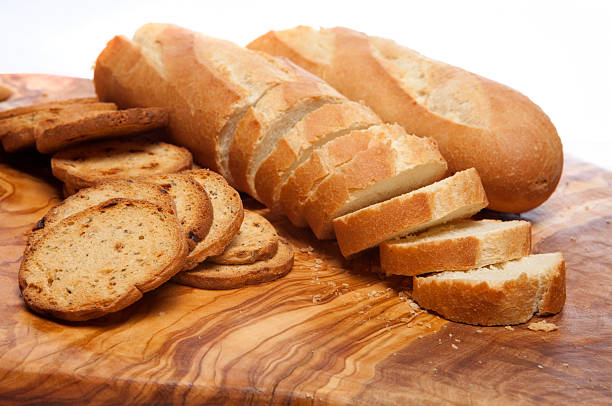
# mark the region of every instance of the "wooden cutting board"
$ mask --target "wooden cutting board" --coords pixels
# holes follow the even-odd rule
[[[520,216],[533,222],[534,252],[563,251],[567,264],[567,302],[561,314],[546,319],[560,328],[550,333],[529,331],[526,324],[513,327],[478,327],[448,322],[430,313],[416,313],[402,292],[410,290],[409,279],[377,277],[377,260],[372,252],[350,261],[343,260],[334,242],[318,242],[309,231],[297,228],[248,200],[245,205],[261,210],[296,247],[295,267],[287,277],[269,284],[228,291],[206,291],[168,283],[124,311],[88,323],[64,323],[41,318],[25,309],[19,294],[17,275],[25,240],[23,235],[59,198],[59,184],[50,177],[48,157],[31,152],[11,155],[0,153],[0,345],[0,404],[173,404],[315,404],[319,405],[448,404],[579,404],[600,405],[612,403],[612,223],[612,174],[586,163],[567,158],[563,177],[553,197],[539,208]],[[83,96],[92,93],[91,81],[40,75],[0,75],[0,82],[17,89],[16,95],[0,105],[0,110],[42,98]]]

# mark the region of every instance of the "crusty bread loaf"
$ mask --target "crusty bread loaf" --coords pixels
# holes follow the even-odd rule
[[[140,133],[163,127],[167,124],[168,117],[166,109],[161,108],[135,108],[119,111],[107,111],[80,117],[76,116],[72,119],[53,126],[48,126],[36,135],[36,149],[42,153],[51,153],[88,140],[115,137],[123,135]]]
[[[89,187],[103,180],[133,178],[178,172],[191,167],[192,157],[188,150],[174,145],[161,142],[150,142],[142,140],[111,140],[105,141],[92,142],[58,152],[51,158],[51,164],[53,175],[62,181],[76,188]]]
[[[86,320],[121,310],[141,298],[143,293],[156,288],[179,271],[187,254],[187,243],[182,228],[173,212],[149,202],[123,199],[113,199],[64,219],[51,228],[35,243],[26,248],[19,272],[19,284],[24,301],[34,312],[68,320]]]
[[[211,257],[208,261],[218,264],[238,265],[249,264],[259,261],[268,259],[275,255],[277,251],[279,238],[273,225],[264,217],[250,210],[245,210],[243,221],[238,232],[232,241],[221,254]]]
[[[283,239],[279,239],[278,250],[274,256],[266,260],[256,262],[252,264],[240,265],[222,265],[209,262],[203,262],[193,270],[180,272],[174,276],[173,281],[190,286],[203,289],[233,289],[251,285],[258,284],[275,280],[287,274],[291,269],[293,265],[294,255],[292,245]]]
[[[184,269],[191,269],[195,267],[200,263],[210,256],[218,255],[222,253],[227,245],[229,245],[238,232],[243,221],[244,212],[240,196],[237,191],[232,188],[221,175],[206,169],[197,169],[181,172],[188,174],[199,183],[205,190],[212,204],[213,216],[213,221],[209,231],[205,238],[196,245],[189,254],[185,262]]]
[[[547,199],[554,190],[560,178],[563,162],[562,145],[555,128],[545,113],[525,96],[514,90],[461,69],[426,58],[389,40],[373,37],[345,28],[315,30],[304,26],[284,31],[271,31],[249,44],[248,48],[264,51],[277,56],[283,56],[324,79],[351,100],[363,100],[387,122],[396,122],[415,135],[435,137],[452,173],[475,166],[480,173],[493,210],[509,212],[521,212],[534,208]]]
[[[254,182],[254,178],[258,168],[273,149],[280,138],[291,129],[307,114],[316,110],[325,104],[346,101],[346,98],[317,77],[286,61],[288,71],[294,70],[295,78],[290,81],[284,82],[266,92],[247,112],[237,125],[227,156],[228,162],[228,170],[223,173],[229,173],[228,180],[238,189],[258,199]]]
[[[280,138],[270,153],[257,170],[254,181],[258,199],[272,209],[279,210],[280,188],[297,167],[306,161],[314,151],[329,142],[352,131],[365,129],[382,122],[370,109],[359,103],[353,102],[343,102],[335,104],[327,104],[308,114],[289,131]]]
[[[438,182],[337,218],[332,222],[341,252],[346,257],[368,248],[376,246],[384,241],[406,235],[457,219],[469,217],[487,206],[487,199],[477,171],[471,168]]]
[[[531,226],[528,221],[466,220],[459,220],[451,223],[434,227],[421,233],[387,241],[380,244],[380,261],[382,269],[388,274],[406,275],[411,276],[440,271],[464,270],[516,259],[530,254],[531,244]]]
[[[465,272],[457,271],[446,272],[415,278],[413,286],[413,299],[422,307],[436,312],[446,318],[459,322],[482,325],[506,325],[524,323],[534,315],[546,315],[558,313],[564,305],[566,289],[565,282],[565,263],[561,252],[528,256],[520,259]]]
[[[303,207],[304,216],[318,239],[331,239],[334,235],[332,224],[333,219],[343,215],[408,192],[441,179],[445,173],[448,166],[438,151],[435,141],[406,134],[401,126],[381,125],[371,127],[364,131],[372,135],[366,149],[357,153],[346,163],[338,166],[309,193]]]
[[[213,221],[213,209],[212,204],[203,186],[190,175],[187,173],[172,173],[174,174],[159,175],[142,178],[142,180],[153,183],[160,186],[169,193],[173,200],[176,207],[176,214],[185,232],[185,236],[188,240],[190,250],[196,247],[196,245],[206,237]]]

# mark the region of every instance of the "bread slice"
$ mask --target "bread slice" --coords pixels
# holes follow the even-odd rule
[[[87,140],[116,137],[124,135],[141,133],[166,126],[168,119],[168,113],[166,109],[160,108],[134,108],[125,110],[101,112],[99,114],[81,117],[77,116],[72,120],[67,120],[56,125],[45,127],[36,137],[36,149],[42,153],[52,153]]]
[[[221,254],[210,257],[208,261],[218,264],[238,265],[249,264],[259,261],[268,259],[275,255],[278,248],[278,242],[279,238],[273,225],[264,217],[252,211],[245,210],[243,222],[238,232],[232,241]]]
[[[406,275],[411,276],[440,271],[464,270],[516,259],[530,254],[531,246],[531,225],[528,221],[468,220],[459,220],[451,223],[434,227],[417,235],[412,235],[384,242],[379,245],[381,267],[387,274]]]
[[[30,240],[34,239],[43,232],[54,226],[65,218],[114,198],[121,198],[135,200],[144,200],[155,204],[170,212],[175,212],[175,206],[171,197],[166,190],[159,186],[152,183],[134,180],[113,180],[100,183],[92,187],[79,190],[51,209],[47,213],[37,224],[36,228],[30,236]]]
[[[346,163],[337,167],[310,192],[303,206],[303,213],[310,227],[319,239],[333,239],[332,219],[413,190],[442,178],[446,172],[447,167],[433,140],[409,135],[398,125],[384,125],[371,127],[367,130],[372,136],[366,149],[359,152]]]
[[[254,183],[258,199],[271,209],[279,211],[280,186],[287,182],[288,177],[293,173],[295,169],[306,161],[316,149],[337,138],[346,135],[355,130],[363,130],[377,124],[381,124],[381,120],[367,107],[357,102],[341,102],[343,103],[326,104],[303,117],[293,128],[281,137],[256,171]]]
[[[100,101],[94,97],[87,97],[85,98],[74,98],[47,102],[17,107],[12,109],[0,111],[0,120],[1,120],[42,110],[55,109],[60,109],[64,108],[68,105],[79,104],[96,103]]]
[[[191,167],[192,159],[190,152],[183,148],[162,142],[152,142],[140,140],[109,140],[89,143],[58,152],[51,158],[51,164],[53,175],[62,181],[77,188],[88,187],[103,180],[141,177],[178,172]]]
[[[562,253],[552,253],[527,256],[520,259],[464,272],[446,272],[415,278],[413,288],[413,298],[421,307],[432,310],[453,321],[481,325],[506,325],[524,323],[534,315],[546,315],[558,313],[564,305],[566,293],[565,278],[565,262]]]
[[[190,251],[201,241],[207,236],[213,221],[213,206],[203,186],[190,175],[186,173],[173,173],[175,174],[159,175],[143,178],[142,180],[153,183],[160,186],[169,193],[173,200],[176,207],[176,214],[184,230],[189,243]]]
[[[9,88],[0,84],[0,102],[7,100],[13,94],[13,90],[12,90]]]
[[[477,171],[472,168],[458,173],[443,180],[416,190],[337,218],[332,222],[341,252],[346,257],[368,248],[376,246],[384,241],[414,233],[425,229],[457,219],[469,217],[486,207],[488,202]]]
[[[193,270],[180,272],[173,279],[173,281],[190,286],[203,289],[233,289],[251,285],[258,284],[275,280],[283,276],[289,272],[293,265],[294,255],[292,245],[283,239],[279,239],[278,249],[275,255],[269,259],[245,265],[222,265],[209,262],[203,262]]]
[[[187,253],[187,245],[182,228],[173,212],[149,202],[123,199],[113,199],[97,206],[92,207],[62,220],[49,230],[34,244],[26,248],[19,272],[19,286],[26,305],[37,313],[67,320],[80,321],[99,317],[121,310],[141,298],[144,292],[154,289],[165,282],[180,270]]]
[[[213,221],[209,231],[205,238],[194,247],[189,254],[185,262],[184,269],[191,269],[210,256],[218,255],[222,253],[227,245],[229,245],[238,232],[243,221],[244,213],[241,198],[237,191],[232,188],[221,175],[206,169],[198,169],[181,172],[188,174],[204,188],[212,204],[213,216]]]
[[[89,103],[78,103],[63,105],[60,107],[53,107],[45,109],[39,109],[35,111],[0,120],[0,138],[4,149],[8,152],[14,152],[23,149],[35,146],[36,139],[44,131],[49,128],[107,112],[115,111],[117,108],[114,103]]]
[[[229,150],[227,165],[224,174],[229,173],[228,181],[238,189],[257,198],[254,182],[255,173],[263,161],[273,149],[278,140],[306,115],[326,104],[340,102],[347,99],[320,79],[287,61],[283,60],[287,65],[287,69],[295,72],[295,79],[282,83],[267,91],[247,112],[237,125]]]

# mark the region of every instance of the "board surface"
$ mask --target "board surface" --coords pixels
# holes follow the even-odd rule
[[[567,264],[567,301],[562,313],[545,319],[559,326],[559,330],[547,333],[528,330],[526,324],[513,327],[478,327],[448,322],[432,314],[416,312],[404,295],[411,290],[406,278],[385,278],[377,275],[377,258],[371,252],[346,262],[333,242],[318,242],[308,230],[296,228],[249,200],[245,204],[265,215],[296,248],[296,262],[291,274],[273,283],[227,291],[206,291],[168,283],[121,312],[87,323],[64,323],[45,319],[27,311],[19,294],[17,274],[25,242],[24,233],[59,200],[59,184],[50,177],[48,158],[31,152],[10,155],[0,152],[0,337],[0,404],[141,404],[170,405],[229,404],[404,405],[568,404],[611,405],[612,399],[612,174],[586,163],[567,158],[561,183],[551,199],[540,207],[521,216],[533,223],[534,253],[563,251]],[[89,80],[40,75],[0,75],[0,83],[23,89],[12,98],[0,104],[0,110],[31,102],[53,93],[53,97],[83,97],[94,92]]]

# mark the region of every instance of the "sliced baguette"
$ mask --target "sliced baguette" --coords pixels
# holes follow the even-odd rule
[[[153,183],[160,186],[169,193],[173,200],[176,207],[176,214],[180,222],[184,229],[191,251],[201,241],[207,236],[213,221],[213,209],[212,204],[203,186],[191,176],[186,173],[173,173],[175,174],[159,175],[150,177],[142,178],[142,180]]]
[[[278,248],[278,244],[279,238],[273,225],[266,219],[262,216],[252,211],[245,210],[243,221],[238,232],[232,241],[221,254],[211,257],[208,261],[218,264],[238,265],[249,264],[259,261],[268,259],[275,255]]]
[[[531,225],[528,221],[466,220],[459,220],[451,223],[434,227],[417,235],[412,235],[384,242],[379,245],[381,267],[388,274],[412,276],[439,271],[466,270],[520,258],[530,254],[531,246]]]
[[[481,325],[506,325],[524,323],[534,315],[546,315],[558,313],[564,305],[566,292],[565,279],[565,262],[561,253],[553,253],[528,256],[520,259],[464,272],[445,272],[414,279],[413,298],[421,307],[432,310],[453,321]]]
[[[346,257],[368,248],[376,246],[384,241],[406,235],[457,219],[469,217],[486,207],[488,202],[477,171],[472,168],[458,173],[448,178],[430,185],[337,218],[332,222],[341,252]]]
[[[113,140],[92,142],[56,153],[51,160],[52,171],[54,176],[73,187],[78,188],[89,187],[103,180],[116,179],[123,179],[173,173],[190,168],[192,163],[192,157],[189,151],[180,147],[162,142],[152,142],[140,140]]]
[[[230,175],[228,181],[238,189],[257,198],[254,182],[254,178],[256,171],[281,137],[290,130],[305,116],[309,113],[328,103],[335,103],[347,100],[343,96],[320,79],[287,61],[282,61],[287,63],[288,70],[294,70],[295,78],[291,81],[282,83],[271,89],[251,107],[237,125],[228,154],[227,171]]]
[[[337,167],[310,192],[303,206],[303,213],[310,227],[318,239],[330,239],[334,237],[332,222],[335,218],[413,190],[441,179],[446,172],[448,166],[438,150],[435,141],[406,134],[402,127],[395,125],[372,126],[368,131],[374,135],[366,150],[359,152],[347,163]]]
[[[98,317],[121,310],[141,298],[144,292],[154,289],[165,282],[180,270],[187,253],[187,244],[182,228],[173,212],[149,202],[123,199],[114,199],[85,210],[62,220],[42,235],[37,242],[26,248],[19,272],[19,286],[26,305],[37,313],[67,320],[80,321]]]
[[[181,172],[188,174],[199,183],[205,190],[212,204],[213,216],[213,220],[209,231],[205,238],[196,245],[189,254],[185,262],[184,269],[192,269],[209,257],[221,254],[224,250],[232,241],[239,230],[243,221],[244,213],[241,198],[237,191],[230,186],[222,176],[212,171],[205,169],[198,169]]]
[[[36,149],[42,153],[51,153],[88,140],[117,137],[123,135],[136,134],[166,126],[168,119],[167,110],[162,108],[133,108],[125,110],[101,112],[98,114],[79,117],[75,116],[72,120],[67,120],[52,126],[48,126],[36,135]]]
[[[371,109],[359,103],[353,102],[344,102],[336,104],[327,104],[308,114],[289,131],[280,138],[270,153],[258,168],[254,180],[256,192],[259,200],[271,209],[279,211],[280,188],[287,180],[294,170],[308,159],[314,150],[335,139],[356,130],[366,129],[382,122]]]
[[[203,262],[193,270],[180,272],[174,276],[173,281],[190,286],[203,289],[233,289],[251,285],[258,284],[275,280],[287,274],[291,269],[293,265],[294,257],[293,249],[290,243],[280,238],[278,245],[278,249],[275,255],[269,259],[245,265],[222,265],[209,262]]]

